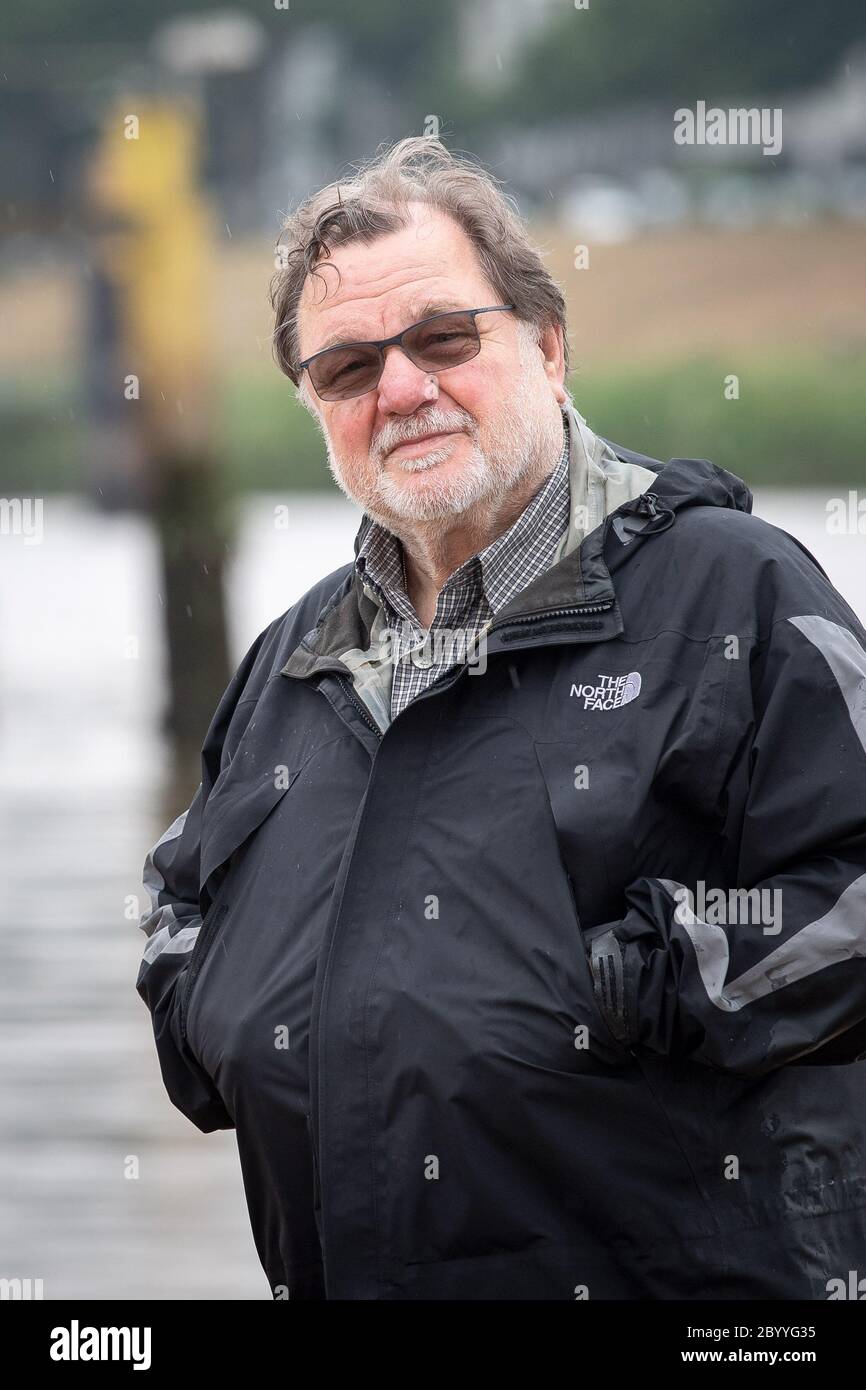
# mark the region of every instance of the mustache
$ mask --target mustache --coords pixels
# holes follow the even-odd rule
[[[427,434],[435,432],[462,431],[474,438],[477,432],[474,420],[464,412],[433,409],[421,416],[415,416],[389,421],[382,429],[377,437],[372,453],[381,461],[391,451],[399,445],[422,437]]]

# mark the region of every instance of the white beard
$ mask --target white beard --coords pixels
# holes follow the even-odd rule
[[[486,449],[480,447],[476,422],[467,413],[431,406],[413,424],[409,419],[389,421],[377,440],[377,470],[372,490],[364,496],[347,486],[343,470],[324,434],[331,474],[343,493],[387,529],[393,521],[420,522],[446,520],[472,510],[483,513],[486,503],[493,511],[529,475],[537,471],[540,481],[553,466],[562,446],[561,412],[551,412],[549,400],[539,391],[534,375],[540,368],[530,352],[538,348],[524,324],[519,334],[520,390],[504,402],[489,429]],[[381,458],[399,442],[433,430],[461,430],[472,439],[472,451],[459,470],[438,475],[435,466],[450,458],[456,443],[433,444],[428,452],[399,462],[400,471],[407,474],[431,473],[422,487],[402,487],[400,477],[381,467]],[[365,458],[360,477],[369,473],[370,460]],[[350,476],[359,477],[357,469],[349,468]]]

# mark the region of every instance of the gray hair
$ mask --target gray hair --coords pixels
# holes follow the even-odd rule
[[[499,181],[472,160],[451,153],[437,137],[413,136],[380,148],[369,161],[355,166],[353,177],[329,184],[303,201],[285,220],[278,243],[284,265],[271,280],[270,299],[275,316],[274,355],[280,370],[298,386],[301,377],[295,368],[300,356],[297,320],[299,300],[307,274],[320,274],[315,267],[337,247],[356,241],[367,242],[410,225],[407,203],[419,202],[450,216],[463,230],[472,244],[481,267],[501,302],[514,304],[517,318],[533,328],[537,342],[540,331],[552,325],[562,326],[566,374],[569,363],[565,299],[534,245],[512,199],[502,192]],[[306,404],[306,393],[301,385],[300,394]]]

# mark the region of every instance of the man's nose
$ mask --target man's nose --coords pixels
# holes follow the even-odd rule
[[[416,366],[397,345],[391,345],[385,352],[385,364],[378,388],[378,405],[382,414],[410,415],[423,403],[435,398],[435,394],[429,390],[431,373]]]

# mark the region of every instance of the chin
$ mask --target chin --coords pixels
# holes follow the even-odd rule
[[[489,478],[483,464],[464,459],[460,465],[443,462],[413,474],[400,473],[399,480],[390,477],[388,486],[379,489],[379,499],[385,509],[395,517],[405,521],[423,521],[444,520],[461,514],[479,502],[488,490]]]

